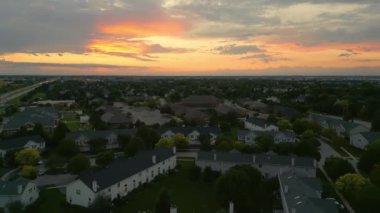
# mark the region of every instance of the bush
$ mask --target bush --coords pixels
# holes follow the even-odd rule
[[[201,175],[201,168],[195,165],[194,165],[190,168],[189,173],[189,178],[191,181],[195,181],[199,179]]]
[[[74,156],[70,161],[67,167],[67,168],[69,172],[74,174],[78,174],[86,169],[90,167],[90,162],[88,158],[82,154],[77,154],[79,155]]]
[[[212,182],[216,180],[221,174],[221,173],[217,171],[214,171],[210,168],[212,167],[206,167],[203,173],[202,179],[204,180],[202,181],[208,182]]]
[[[355,171],[351,164],[348,161],[338,157],[334,157],[334,156],[326,159],[324,166],[324,168],[327,173],[330,177],[334,181],[341,176],[342,176],[348,173],[354,173]]]
[[[21,176],[29,179],[35,179],[37,176],[38,172],[37,168],[36,168],[32,166],[26,165],[27,166],[23,166],[20,173]]]

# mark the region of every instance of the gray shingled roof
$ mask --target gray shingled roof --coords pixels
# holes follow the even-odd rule
[[[79,176],[79,180],[83,181],[91,190],[92,188],[92,182],[96,181],[98,185],[98,192],[125,179],[146,169],[153,166],[152,157],[154,154],[156,157],[156,162],[158,163],[163,161],[175,155],[172,149],[164,148],[159,149],[139,152],[134,156],[127,159],[121,158],[117,159],[110,163],[107,167],[103,169],[98,171],[94,171],[90,170],[84,172]]]
[[[190,96],[182,100],[181,104],[185,105],[194,106],[211,106],[209,107],[215,106],[219,103],[219,99],[218,98],[214,96],[202,95],[192,95],[194,96]]]
[[[31,136],[23,137],[9,139],[5,140],[0,140],[0,149],[5,150],[19,149],[24,147],[29,141],[32,141],[38,143],[43,143],[44,141],[44,140],[41,136],[35,135]]]
[[[298,177],[290,171],[288,171],[278,176],[281,184],[284,194],[288,209],[291,212],[293,208],[297,213],[338,213],[338,209],[333,200],[329,200],[321,199],[318,194],[322,192],[322,186],[321,181],[317,178]],[[285,187],[286,185],[289,191],[285,192]]]
[[[380,140],[380,132],[362,132],[364,133],[359,133],[370,143],[371,143],[377,140]]]
[[[209,134],[211,133],[216,134],[216,135],[220,133],[220,129],[217,127],[163,127],[159,129],[159,132],[162,134],[170,130],[171,131],[176,134],[177,133],[181,133],[185,135],[187,135],[194,131],[198,131],[201,134]]]
[[[121,135],[128,135],[133,136],[136,134],[137,130],[138,129],[116,129],[114,130],[93,131],[80,131],[67,133],[67,135],[65,136],[75,139],[83,135],[90,139],[90,140],[102,138],[105,138],[112,134]]]
[[[212,161],[214,160],[214,154],[216,154],[217,161],[227,162],[244,163],[253,163],[253,156],[255,156],[255,164],[276,165],[284,165],[284,166],[292,164],[292,157],[294,160],[295,166],[302,167],[314,167],[314,159],[305,157],[287,156],[282,156],[274,154],[269,154],[265,153],[253,155],[247,154],[236,153],[226,152],[211,152],[199,151],[197,154],[197,160]]]
[[[255,125],[258,126],[265,128],[266,126],[270,125],[266,120],[257,118],[255,117],[251,117],[246,120],[246,121]]]
[[[348,131],[359,126],[363,126],[362,125],[352,122],[345,121],[340,119],[334,118],[324,115],[314,113],[310,113],[310,118],[311,116],[312,120],[319,122],[325,122],[330,126],[337,126],[341,125],[342,126]]]
[[[36,124],[39,123],[44,126],[54,126],[55,122],[58,118],[58,114],[54,108],[50,107],[30,107],[26,108],[22,111],[17,113],[10,117],[8,122],[4,124],[4,130],[11,129],[18,129],[25,125],[25,124],[30,123]]]
[[[18,179],[11,181],[0,181],[0,195],[4,196],[7,195],[11,196],[18,195],[19,195],[18,190],[18,186],[22,186],[22,192],[24,191],[26,186],[29,182],[30,181],[24,178],[18,178]]]
[[[237,135],[239,137],[245,137],[246,135],[253,134],[257,136],[270,135],[268,136],[276,137],[278,135],[282,134],[286,137],[291,138],[296,138],[296,134],[292,131],[258,131],[242,130],[238,130]]]

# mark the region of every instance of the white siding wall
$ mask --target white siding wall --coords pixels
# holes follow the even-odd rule
[[[35,183],[31,183],[31,182],[27,184],[24,191],[21,195],[20,201],[26,206],[31,204],[35,202],[38,199],[39,195],[39,191],[38,187]]]
[[[350,143],[351,145],[360,149],[366,149],[366,147],[369,143],[370,142],[366,140],[368,139],[366,139],[360,134],[354,134],[356,135],[351,135],[350,139]]]
[[[66,187],[66,200],[69,204],[82,206],[85,207],[89,207],[91,203],[95,200],[95,193],[86,185],[81,181],[80,180],[76,180],[70,184]]]

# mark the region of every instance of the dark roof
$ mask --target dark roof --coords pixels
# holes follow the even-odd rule
[[[200,133],[201,134],[209,134],[211,133],[215,134],[219,134],[220,133],[220,129],[217,127],[163,127],[159,129],[159,132],[162,134],[170,130],[171,131],[176,134],[179,133],[183,133],[181,134],[187,135],[194,131],[196,131]]]
[[[326,122],[329,127],[336,126],[342,126],[347,130],[345,131],[350,131],[350,130],[355,128],[359,126],[364,126],[357,123],[346,121],[345,121],[341,119],[335,118],[325,115],[313,113],[310,113],[309,117],[313,120],[320,123],[321,122]]]
[[[0,140],[0,149],[5,150],[9,150],[22,148],[30,141],[32,141],[38,143],[43,143],[44,141],[44,140],[41,136],[35,135],[34,136],[30,136],[24,137],[15,138],[4,140]]]
[[[84,172],[79,176],[79,180],[83,181],[91,190],[92,188],[92,182],[96,180],[98,187],[98,192],[125,179],[146,169],[154,165],[152,161],[152,156],[155,155],[157,163],[161,162],[175,155],[172,149],[166,148],[161,148],[159,149],[139,152],[134,156],[127,159],[121,158],[116,159],[112,162],[105,168],[101,170],[97,171],[89,170]]]
[[[4,196],[5,195],[19,195],[18,190],[18,186],[22,186],[22,192],[25,190],[26,186],[30,181],[24,178],[18,178],[18,179],[11,181],[0,181],[0,195]]]
[[[103,107],[99,107],[98,110],[103,110],[104,112],[105,113],[101,116],[101,120],[106,123],[111,124],[120,124],[131,123],[132,121],[133,120],[126,115],[118,108],[111,106],[105,106]]]
[[[322,185],[321,181],[317,178],[299,177],[294,174],[290,170],[279,175],[279,181],[280,181],[284,197],[289,211],[290,213],[294,209],[298,213],[338,213],[338,209],[334,202],[335,201],[322,199],[319,197],[322,190]],[[289,189],[285,193],[285,186]]]
[[[363,133],[359,133],[370,143],[371,143],[375,141],[380,140],[380,132],[361,132]]]
[[[218,105],[219,101],[219,99],[218,98],[214,96],[202,95],[192,95],[194,96],[190,96],[182,100],[181,104],[189,106],[208,107],[214,107]]]
[[[254,155],[237,153],[223,152],[211,152],[199,151],[197,154],[197,160],[214,161],[214,154],[216,154],[217,161],[229,162],[242,163],[253,163],[253,158],[255,155],[255,164],[260,164],[283,165],[292,165],[292,157],[294,160],[295,166],[304,167],[314,167],[314,159],[310,158],[302,157],[282,156],[274,154],[266,154],[266,153]]]
[[[9,121],[4,124],[4,130],[11,129],[18,129],[25,125],[29,123],[35,124],[39,123],[43,126],[54,126],[56,121],[58,118],[58,114],[54,108],[50,107],[29,107],[27,108],[26,108],[22,111],[15,114],[9,118]]]
[[[67,133],[67,135],[65,136],[75,139],[81,136],[84,136],[90,139],[90,140],[102,138],[105,138],[112,134],[121,135],[129,135],[133,136],[136,134],[137,130],[138,129],[116,129],[114,130],[93,131],[80,131]]]
[[[246,120],[246,121],[255,125],[258,126],[265,128],[266,126],[270,125],[266,120],[254,117],[251,117]]]

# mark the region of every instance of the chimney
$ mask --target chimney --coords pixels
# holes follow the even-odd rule
[[[23,186],[22,185],[18,185],[17,188],[17,190],[18,194],[22,194],[23,190]]]
[[[288,193],[288,185],[285,185],[284,188],[284,193]]]
[[[255,163],[256,163],[256,156],[254,154],[252,157],[252,162]]]
[[[229,213],[234,213],[234,204],[231,200],[229,203]]]
[[[154,155],[152,155],[152,163],[155,164],[156,164],[156,156]]]
[[[291,165],[294,166],[295,166],[295,158],[293,156],[291,159]]]
[[[176,154],[176,148],[177,147],[173,146],[173,154]]]
[[[214,161],[218,160],[217,159],[217,155],[218,154],[214,153]]]
[[[92,183],[92,189],[95,193],[96,191],[97,193],[98,187],[97,181],[93,180]]]

